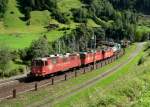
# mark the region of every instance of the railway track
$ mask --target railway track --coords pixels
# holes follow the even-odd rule
[[[38,85],[38,88],[43,87],[48,85],[52,85],[54,83],[52,82],[53,80],[55,84],[56,83],[60,82],[73,77],[76,77],[76,75],[80,75],[83,74],[88,71],[92,71],[91,70],[93,66],[94,65],[88,65],[90,66],[86,67],[75,70],[76,72],[71,71],[65,72],[67,73],[60,75],[55,76],[57,77],[50,77],[42,79],[39,79],[28,81],[29,78],[25,77],[21,78],[8,81],[7,81],[0,83],[0,101],[4,100],[5,99],[11,98],[13,97],[12,92],[15,89],[17,93],[17,95],[20,94],[30,91],[35,90],[35,85]],[[114,57],[103,61],[99,63],[97,63],[97,68],[98,68],[105,65],[106,64],[108,64],[112,62],[112,60],[116,59],[116,56],[114,56]]]
[[[52,78],[53,78],[54,83],[56,83],[66,80],[64,79],[69,79],[75,77],[77,75],[80,75],[86,73],[87,71],[91,71],[91,67],[93,67],[92,65],[90,66],[83,68],[85,69],[81,68],[76,70],[76,74],[77,73],[76,75],[75,72],[71,71],[69,71],[65,74],[59,75],[55,77],[46,78],[44,79],[40,79],[28,81],[27,82],[28,78],[26,78],[26,77],[15,80],[7,81],[3,83],[0,84],[0,101],[4,100],[5,99],[12,98],[13,96],[12,92],[15,88],[17,92],[17,95],[20,94],[30,91],[35,90],[35,84],[39,85],[38,86],[38,88],[45,87],[43,86],[51,85],[52,83]]]
[[[11,84],[18,82],[20,81],[18,80],[21,80],[25,78],[26,78],[27,74],[28,73],[24,74],[20,76],[16,76],[8,79],[0,80],[0,87],[1,87]]]

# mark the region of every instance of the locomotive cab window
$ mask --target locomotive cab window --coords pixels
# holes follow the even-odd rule
[[[44,66],[44,62],[40,60],[35,60],[32,62],[32,66]]]

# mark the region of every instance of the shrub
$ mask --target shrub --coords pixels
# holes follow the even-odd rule
[[[11,60],[11,53],[8,47],[7,47],[3,45],[3,47],[0,47],[0,71],[1,73],[0,74],[4,76],[5,72],[9,69],[9,63]]]
[[[12,51],[11,54],[11,59],[14,61],[19,58],[19,53],[16,49],[15,51]]]
[[[34,59],[35,58],[48,56],[50,52],[50,45],[48,41],[46,36],[43,36],[41,37],[37,40],[32,42],[31,46],[30,47],[19,51],[20,58],[24,61],[28,61]]]
[[[143,56],[139,59],[138,64],[139,65],[140,65],[144,63],[145,59]]]
[[[0,18],[3,17],[4,14],[6,10],[7,6],[8,0],[0,0]]]
[[[150,42],[149,42],[145,44],[145,48],[144,51],[148,51],[150,48]]]
[[[19,50],[19,55],[21,59],[21,60],[26,61],[30,60],[31,56],[29,54],[29,49],[28,48],[24,48],[26,49]]]
[[[54,9],[52,13],[52,17],[57,20],[61,23],[65,23],[63,24],[69,23],[69,19],[67,18],[67,14],[65,13],[61,13],[58,9]]]
[[[14,76],[18,74],[23,74],[24,72],[24,68],[20,66],[19,67],[14,69],[5,71],[3,75],[5,76],[3,77],[9,77]]]
[[[103,95],[105,96],[101,96],[99,99],[98,104],[97,102],[96,107],[103,106],[107,107],[108,105],[112,105],[116,104],[117,100],[116,99],[113,95]]]
[[[24,73],[25,69],[24,71],[24,67],[21,67],[21,66],[17,68],[18,73]]]

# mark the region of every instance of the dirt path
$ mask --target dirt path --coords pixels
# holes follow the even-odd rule
[[[138,43],[137,45],[137,49],[129,56],[128,60],[124,62],[113,67],[100,75],[99,75],[96,77],[86,82],[72,88],[67,91],[68,92],[63,95],[59,96],[58,96],[50,100],[45,100],[48,98],[44,98],[46,99],[42,101],[31,105],[27,107],[52,107],[53,105],[54,104],[61,100],[65,99],[65,98],[73,95],[81,91],[82,90],[87,88],[90,87],[98,82],[103,79],[107,77],[108,76],[109,76],[117,71],[123,67],[127,64],[131,62],[139,53],[142,49],[143,45],[143,43]]]

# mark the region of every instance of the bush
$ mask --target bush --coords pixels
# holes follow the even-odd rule
[[[139,65],[140,65],[144,63],[145,59],[143,56],[139,59],[138,64]]]
[[[91,4],[93,0],[80,0],[84,3],[90,5]]]
[[[150,42],[146,43],[144,51],[148,51],[150,48]]]
[[[3,75],[5,76],[3,77],[9,77],[14,76],[18,74],[23,74],[24,72],[24,67],[19,66],[19,67],[12,70],[9,70],[5,71]],[[1,76],[2,76],[2,75],[1,74]]]
[[[35,58],[48,56],[50,52],[50,45],[48,41],[46,36],[43,36],[41,37],[37,40],[32,42],[31,46],[30,47],[19,51],[20,58],[24,61],[28,61],[34,59]]]
[[[3,47],[0,47],[0,71],[1,73],[0,74],[2,75],[6,74],[5,73],[9,68],[9,64],[11,60],[11,53],[8,47],[7,47],[3,45]]]
[[[0,18],[3,17],[4,14],[6,10],[7,6],[8,0],[0,0]]]
[[[19,53],[16,49],[15,51],[11,52],[11,59],[14,61],[19,58]]]
[[[57,20],[61,23],[65,23],[63,24],[69,23],[69,19],[67,18],[67,14],[65,13],[61,13],[58,9],[54,9],[52,13],[52,17]]]
[[[26,49],[19,50],[19,55],[21,59],[21,60],[26,61],[30,60],[31,56],[29,54],[29,49],[28,48],[24,48]]]
[[[25,72],[24,67],[21,67],[21,66],[17,68],[18,73],[22,73],[21,74]]]
[[[107,107],[107,106],[111,105],[115,105],[117,102],[116,98],[112,95],[105,95],[101,97],[100,96],[98,103],[97,102],[96,107],[103,106]]]
[[[62,27],[64,28],[60,28],[59,31],[63,31],[70,30],[70,28],[68,27]]]
[[[145,41],[149,40],[149,37],[150,33],[143,31],[138,30],[140,31],[138,31],[137,29],[136,33],[135,40],[139,42]]]

